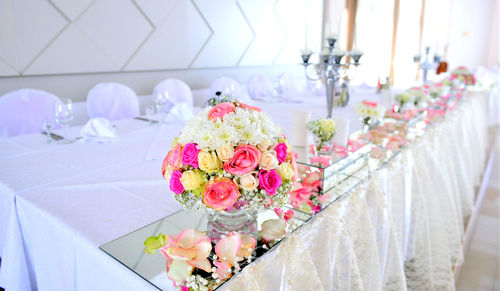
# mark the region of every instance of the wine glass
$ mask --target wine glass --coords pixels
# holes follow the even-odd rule
[[[52,135],[51,130],[52,130],[54,126],[51,120],[44,119],[43,118],[41,122],[42,124],[42,128],[45,132],[47,137],[47,143],[50,143],[54,141],[54,140],[52,137]]]
[[[74,118],[74,115],[72,107],[72,101],[68,99],[65,99],[60,102],[56,102],[54,106],[54,117],[56,122],[63,127],[64,131],[64,139],[59,142],[62,143],[71,143],[72,141],[73,140],[69,139],[68,132],[68,128]]]
[[[155,106],[151,105],[145,108],[145,114],[148,120],[148,125],[152,125],[153,123],[152,116],[154,115],[155,111]]]
[[[161,119],[163,120],[164,115],[165,115],[168,113],[170,105],[169,102],[168,97],[168,93],[165,91],[155,95],[155,99],[156,109],[157,113],[159,114]]]

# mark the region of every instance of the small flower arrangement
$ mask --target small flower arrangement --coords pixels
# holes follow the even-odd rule
[[[220,103],[204,109],[186,124],[182,132],[176,139],[173,146],[164,160],[162,168],[163,176],[167,180],[176,200],[186,208],[195,208],[206,207],[216,211],[229,211],[241,209],[258,209],[271,206],[281,206],[288,202],[289,192],[296,178],[296,154],[291,149],[279,126],[273,123],[269,116],[256,107],[250,106],[238,101]]]
[[[324,144],[328,142],[332,139],[335,134],[336,130],[336,124],[334,120],[326,118],[321,118],[323,119],[313,120],[308,122],[306,128],[313,133],[315,137],[319,142],[318,149],[323,148]]]
[[[375,123],[381,119],[384,116],[385,112],[385,108],[377,103],[378,102],[366,101],[368,100],[363,100],[363,101],[357,104],[355,108],[355,110],[357,114],[361,119],[364,125],[369,126]]]
[[[400,113],[402,112],[402,107],[403,109],[404,105],[409,103],[410,101],[411,103],[411,97],[409,93],[405,92],[398,94],[395,97],[395,101],[398,103],[397,112]]]
[[[409,89],[408,88],[407,92],[410,96],[411,99],[415,106],[421,105],[427,101],[429,92],[428,93],[428,88],[424,87],[413,87]]]
[[[451,72],[449,79],[452,82],[456,81],[455,80],[468,86],[469,85],[475,85],[476,81],[475,75],[467,68],[463,66],[457,68]]]
[[[444,87],[443,83],[435,83],[429,86],[428,87],[428,91],[431,98],[436,99],[442,96],[444,92]]]

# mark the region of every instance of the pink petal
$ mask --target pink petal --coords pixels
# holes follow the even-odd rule
[[[283,237],[286,232],[285,230],[286,226],[286,222],[282,219],[271,219],[263,222],[261,228],[262,226],[261,235],[262,239],[268,242]]]
[[[202,259],[208,257],[212,249],[212,245],[210,239],[207,235],[207,240],[204,239],[197,242],[194,247],[195,247],[197,253],[196,256],[197,259]]]
[[[191,228],[189,228],[184,230],[177,236],[177,240],[176,241],[180,246],[185,248],[189,248],[193,247],[194,244],[197,239],[197,231]]]
[[[210,261],[206,258],[202,259],[192,260],[187,263],[192,266],[198,268],[210,273],[211,271],[211,266]]]
[[[173,260],[168,269],[167,275],[169,279],[175,282],[181,282],[185,280],[188,276],[190,276],[193,270],[193,267],[189,265],[187,261],[179,260]]]
[[[240,235],[241,241],[241,245],[240,249],[237,254],[237,256],[241,258],[246,257],[250,257],[254,250],[256,245],[256,239],[252,236],[248,234],[242,234]]]
[[[198,251],[194,248],[189,248],[191,249],[176,247],[174,248],[168,248],[166,252],[168,256],[175,260],[187,260],[185,261],[191,260],[196,257]]]
[[[214,261],[214,265],[217,267],[216,274],[217,274],[219,279],[223,280],[228,278],[231,277],[231,267],[227,263],[216,261]]]
[[[236,260],[236,256],[238,252],[241,247],[241,237],[237,234],[231,234],[224,238],[220,239],[217,243],[215,247],[215,251],[221,262],[225,262],[233,266]]]

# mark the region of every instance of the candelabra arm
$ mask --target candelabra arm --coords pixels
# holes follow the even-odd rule
[[[315,65],[313,64],[305,63],[303,64],[304,68],[304,72],[307,79],[311,81],[317,81],[321,79],[325,76],[325,70],[323,69],[321,69],[320,74],[316,73],[315,76],[311,76],[307,69],[310,65]],[[318,71],[317,69],[316,72]]]

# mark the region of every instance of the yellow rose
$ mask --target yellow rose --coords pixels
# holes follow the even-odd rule
[[[221,160],[224,162],[226,162],[230,160],[233,157],[234,153],[234,147],[227,145],[221,145],[216,151],[219,158]]]
[[[215,172],[221,168],[222,167],[222,163],[221,161],[217,156],[216,152],[212,151],[211,152],[205,151],[200,151],[198,155],[198,160],[199,168],[205,172],[210,173]]]
[[[204,181],[203,176],[199,171],[192,170],[188,170],[183,172],[181,177],[180,180],[186,191],[187,190],[192,190],[200,188]]]
[[[257,148],[258,148],[260,152],[265,152],[269,150],[271,145],[271,141],[268,139],[264,139],[263,141],[258,144],[257,143]]]
[[[279,163],[274,151],[267,151],[262,154],[261,157],[259,165],[262,169],[269,170],[271,170],[277,168]]]
[[[256,189],[259,184],[259,182],[257,178],[256,177],[257,172],[252,172],[247,174],[246,174],[237,178],[236,181],[242,189],[249,191],[252,191]]]
[[[281,178],[285,179],[286,180],[290,180],[294,175],[294,171],[292,167],[289,163],[282,163],[277,169],[277,171]]]

